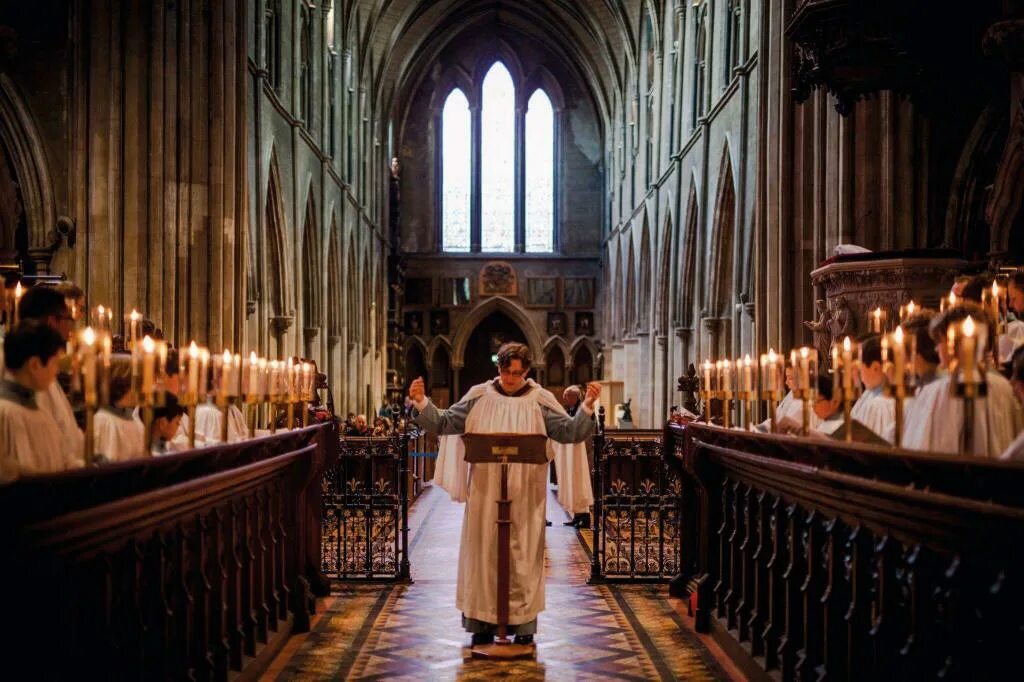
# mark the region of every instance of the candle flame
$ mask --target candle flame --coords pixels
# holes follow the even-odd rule
[[[916,308],[916,304],[915,304],[912,299],[907,305],[907,310],[908,316],[910,316],[914,314]]]
[[[743,360],[744,366],[748,367],[752,366],[752,362],[750,354],[746,354]]]
[[[773,348],[770,348],[767,356],[769,364],[776,364],[778,357],[776,353]]]
[[[16,285],[14,293],[16,299],[20,299],[24,293],[24,289],[19,281]]]
[[[970,337],[974,335],[975,329],[975,324],[971,316],[968,316],[964,322],[962,328],[964,336]]]
[[[223,355],[223,360],[224,364],[230,366],[232,360],[232,356],[229,350],[225,348]]]
[[[957,302],[957,298],[956,294],[952,291],[950,291],[948,298],[949,305],[954,306]]]
[[[142,343],[144,352],[148,353],[152,353],[155,349],[155,344],[153,340],[150,336],[146,335],[144,338]]]
[[[86,327],[82,334],[82,339],[84,344],[88,346],[92,346],[96,340],[96,335],[94,330],[90,327]]]
[[[258,360],[257,355],[255,351],[251,351],[249,361],[250,359],[250,364],[257,364]]]
[[[849,336],[844,337],[843,346],[844,351],[849,352],[851,349],[852,345],[851,340]]]
[[[896,343],[902,345],[904,342],[904,333],[901,326],[897,326],[896,330],[894,332],[894,339]]]
[[[997,281],[993,281],[992,286],[992,295],[997,298],[998,298],[999,294],[999,287]]]
[[[190,358],[194,359],[198,358],[199,354],[199,348],[194,340],[190,343],[189,350],[189,354]]]
[[[141,315],[137,310],[133,309],[129,315],[129,319],[132,321],[138,321],[140,320],[142,316]]]
[[[105,309],[103,305],[99,305],[98,307],[97,305],[97,310],[98,316],[102,318],[103,317],[105,313]]]
[[[801,347],[800,350],[800,354],[802,359],[807,359],[809,355],[809,349],[806,347]]]
[[[876,319],[880,319],[882,314],[882,311],[880,307],[877,307],[873,313],[873,314]]]
[[[722,361],[722,367],[727,369],[731,367],[731,363],[730,360],[726,359]]]
[[[704,363],[704,368],[706,369],[710,369],[712,366],[711,361],[706,359]]]

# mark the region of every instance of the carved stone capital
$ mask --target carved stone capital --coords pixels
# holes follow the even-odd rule
[[[291,327],[295,320],[295,316],[290,315],[286,316],[271,316],[269,319],[270,329],[273,335],[278,338],[284,335]]]
[[[328,346],[333,349],[339,345],[343,338],[342,336],[332,335],[327,338],[328,342]]]
[[[320,327],[303,327],[303,336],[306,343],[312,343],[316,338],[320,331]]]

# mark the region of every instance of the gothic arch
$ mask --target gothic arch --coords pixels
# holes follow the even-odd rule
[[[645,211],[642,227],[639,260],[639,297],[638,326],[641,331],[650,331],[650,312],[652,287],[651,258],[651,244],[648,217]]]
[[[339,241],[340,237],[337,230],[336,216],[332,215],[331,226],[329,234],[328,269],[328,290],[330,294],[328,306],[327,332],[329,337],[337,337],[342,336],[344,308],[343,299],[344,283],[342,271],[340,245]]]
[[[661,248],[659,255],[657,296],[655,305],[656,315],[656,328],[659,335],[667,335],[669,311],[671,264],[674,242],[673,238],[674,234],[672,217],[670,211],[666,216],[665,224],[662,232],[663,236]]]
[[[566,338],[560,335],[555,335],[550,337],[544,342],[543,351],[545,358],[553,347],[558,347],[562,352],[567,364],[569,363],[570,353],[570,346]]]
[[[697,249],[699,225],[699,211],[698,196],[695,182],[692,177],[688,195],[685,222],[682,229],[682,239],[681,268],[677,275],[677,280],[680,284],[681,292],[679,303],[677,322],[681,327],[693,329],[694,319],[695,296],[697,279]]]
[[[425,355],[428,359],[432,359],[439,348],[444,349],[448,354],[450,358],[453,354],[453,349],[452,344],[445,336],[434,336],[426,347]]]
[[[636,259],[633,235],[631,230],[628,244],[627,267],[624,292],[625,328],[625,335],[632,336],[636,331],[638,322],[636,312],[637,306],[636,283]]]
[[[16,181],[19,185],[28,232],[28,245],[30,249],[50,249],[55,245],[57,238],[55,230],[57,222],[54,194],[43,143],[30,112],[17,92],[15,86],[6,75],[0,73],[0,144],[5,150],[12,165]]]
[[[621,235],[617,241],[616,251],[615,276],[614,289],[609,292],[609,296],[612,327],[612,339],[624,337],[625,323],[624,298],[624,289],[622,263],[623,262],[622,243]],[[611,296],[614,292],[615,296]]]
[[[348,264],[346,276],[346,286],[343,291],[346,301],[346,320],[348,328],[348,342],[350,351],[360,342],[357,322],[358,300],[358,290],[359,274],[357,268],[355,240],[354,236],[350,235],[348,253]]]
[[[544,362],[542,353],[544,346],[543,338],[524,309],[509,299],[498,296],[487,299],[475,307],[461,322],[452,341],[452,360],[453,368],[460,368],[464,366],[464,352],[470,336],[476,327],[486,318],[494,312],[502,312],[514,321],[524,333],[534,358],[533,365],[539,368],[543,368]]]
[[[313,187],[310,183],[307,198],[302,237],[303,273],[303,323],[306,328],[318,328],[322,326],[322,273],[320,259],[321,252],[316,207]]]
[[[709,271],[711,284],[707,308],[711,315],[726,316],[732,290],[734,264],[733,249],[736,227],[736,194],[728,145],[726,145],[723,152],[715,208],[713,228],[713,238]]]
[[[280,317],[294,315],[294,310],[291,305],[291,290],[287,254],[287,225],[281,188],[281,182],[276,149],[272,149],[270,157],[266,198],[264,239],[266,240],[267,268],[269,272],[269,286],[270,290],[267,294],[273,316]]]

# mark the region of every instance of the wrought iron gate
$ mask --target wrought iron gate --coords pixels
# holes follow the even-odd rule
[[[408,550],[408,433],[397,433],[393,436],[373,437],[341,437],[338,461],[328,468],[324,478],[322,501],[322,571],[331,579],[354,580],[408,581],[410,577]]]
[[[680,502],[681,482],[664,457],[663,431],[629,430],[604,431],[603,424],[595,437],[595,460],[593,472],[593,485],[595,493],[594,548],[592,558],[591,583],[606,580],[624,581],[669,580],[680,571]]]

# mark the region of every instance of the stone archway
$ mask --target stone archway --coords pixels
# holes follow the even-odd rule
[[[484,319],[496,312],[501,312],[508,316],[522,331],[533,355],[533,366],[543,368],[543,338],[524,309],[508,299],[498,296],[487,299],[474,308],[459,324],[452,342],[452,367],[457,371],[464,366],[466,345],[471,334]]]
[[[508,342],[527,342],[526,336],[521,327],[505,312],[496,310],[476,324],[469,335],[463,348],[465,362],[459,371],[459,381],[453,396],[456,400],[470,387],[493,379],[497,373],[494,361],[494,355],[502,344]]]

